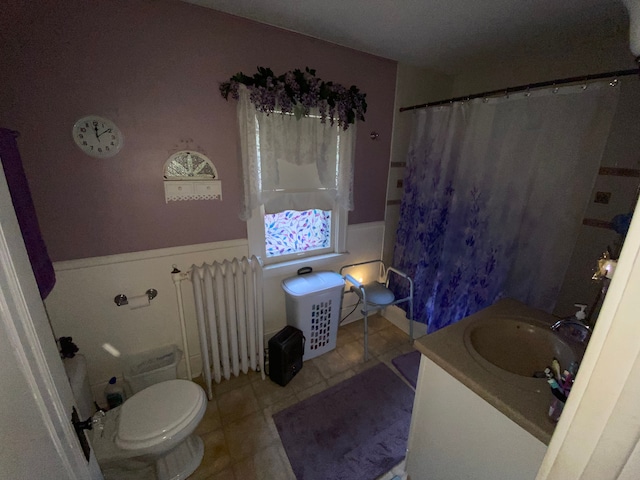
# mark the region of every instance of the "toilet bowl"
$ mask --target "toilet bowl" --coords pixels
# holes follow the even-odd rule
[[[190,381],[177,379],[160,382],[150,386],[133,395],[120,406],[108,411],[89,433],[91,444],[106,480],[140,479],[173,480],[183,480],[194,472],[201,463],[204,453],[204,445],[201,439],[193,433],[204,415],[207,403],[206,394],[200,386]]]

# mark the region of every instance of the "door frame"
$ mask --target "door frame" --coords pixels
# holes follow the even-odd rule
[[[43,302],[40,296],[15,213],[3,169],[0,168],[0,325],[5,330],[19,368],[15,375],[22,375],[29,387],[38,409],[33,415],[38,415],[58,456],[60,464],[67,473],[70,480],[102,480],[102,476],[93,452],[88,463],[85,458],[71,421],[71,409],[74,402],[71,390]]]
[[[640,307],[640,215],[634,215],[617,266],[574,385],[537,476],[537,480],[610,479],[636,479],[640,470],[640,416],[636,413],[640,392],[640,321],[638,314]],[[635,211],[640,213],[640,202]]]

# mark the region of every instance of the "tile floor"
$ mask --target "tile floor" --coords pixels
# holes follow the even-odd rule
[[[376,315],[369,318],[369,362],[363,363],[363,328],[362,319],[339,328],[337,349],[305,362],[303,368],[285,388],[266,379],[262,381],[260,374],[254,373],[237,377],[214,385],[214,399],[209,402],[204,418],[196,431],[205,442],[205,456],[201,465],[189,480],[296,480],[272,419],[273,414],[307,398],[380,362],[384,362],[394,370],[390,360],[413,349],[406,334],[382,317]],[[378,479],[389,480],[397,476],[404,478],[403,464]]]

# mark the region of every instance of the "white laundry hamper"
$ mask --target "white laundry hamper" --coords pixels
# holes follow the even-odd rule
[[[282,287],[285,293],[287,324],[295,327],[302,331],[306,339],[303,360],[308,360],[335,349],[340,318],[342,299],[344,291],[344,280],[337,272],[322,271],[302,274],[283,280]]]

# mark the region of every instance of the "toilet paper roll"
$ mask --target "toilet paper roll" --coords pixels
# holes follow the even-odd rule
[[[136,309],[149,306],[150,302],[148,295],[144,295],[136,296],[131,298],[128,300],[128,304],[130,309]]]

